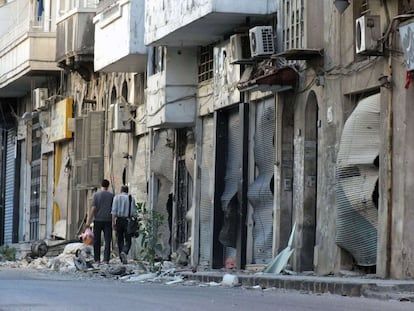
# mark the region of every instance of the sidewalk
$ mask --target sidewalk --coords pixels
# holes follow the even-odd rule
[[[356,277],[319,276],[291,275],[264,273],[249,274],[233,272],[197,272],[195,273],[187,272],[180,273],[190,280],[195,280],[206,283],[213,282],[221,283],[224,275],[229,274],[237,276],[239,285],[244,286],[259,286],[262,288],[274,288],[292,290],[297,290],[302,292],[322,294],[327,293],[345,296],[373,298],[385,300],[414,301],[414,280],[396,280]]]

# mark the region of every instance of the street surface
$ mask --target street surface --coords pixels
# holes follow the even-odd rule
[[[232,288],[176,284],[170,285],[146,282],[123,282],[117,279],[109,279],[101,277],[86,277],[81,273],[62,273],[51,271],[39,271],[24,269],[0,268],[0,311],[119,311],[139,310],[148,311],[159,311],[163,310],[182,311],[209,310],[225,311],[229,310],[289,311],[315,310],[344,311],[354,310],[375,311],[385,311],[414,310],[414,304],[409,302],[389,301],[362,298],[344,297],[332,295],[324,295],[304,294],[292,291],[249,289],[238,287]]]

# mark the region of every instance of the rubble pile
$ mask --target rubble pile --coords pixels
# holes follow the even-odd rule
[[[33,258],[29,256],[14,261],[0,260],[0,269],[4,267],[22,269],[30,269],[39,271],[77,274],[81,274],[85,277],[95,277],[110,278],[125,282],[149,282],[160,283],[168,285],[177,284],[207,286],[238,286],[238,281],[236,277],[227,274],[221,283],[212,282],[201,285],[199,281],[191,280],[187,280],[183,272],[196,272],[196,267],[182,267],[173,262],[169,261],[157,262],[151,266],[150,263],[129,259],[127,264],[122,264],[120,260],[113,254],[109,264],[95,264],[93,261],[93,250],[92,246],[78,242],[66,244],[61,253],[56,256],[45,256]]]

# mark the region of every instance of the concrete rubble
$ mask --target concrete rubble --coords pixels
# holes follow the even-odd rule
[[[94,264],[91,246],[76,242],[65,245],[62,252],[55,256],[45,256],[34,258],[27,256],[14,261],[0,261],[0,269],[8,268],[25,269],[40,271],[47,273],[74,274],[79,275],[79,279],[92,278],[100,278],[111,279],[122,282],[145,282],[160,283],[169,286],[174,285],[210,287],[240,287],[244,289],[268,291],[273,290],[294,290],[310,294],[335,294],[345,296],[363,297],[387,300],[395,300],[409,303],[414,301],[414,280],[389,280],[376,278],[356,273],[343,273],[337,276],[316,276],[312,272],[304,273],[299,273],[284,269],[280,274],[246,270],[224,269],[212,271],[200,271],[193,267],[182,267],[170,261],[158,262],[152,267],[145,262],[128,259],[128,264],[122,264],[117,256],[113,255],[109,264]],[[76,260],[83,256],[83,263],[88,262],[86,266],[79,265]]]

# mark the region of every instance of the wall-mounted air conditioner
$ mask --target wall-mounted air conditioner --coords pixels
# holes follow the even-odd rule
[[[132,117],[130,111],[129,105],[126,103],[117,103],[113,105],[112,104],[113,124],[112,131],[115,132],[130,132],[132,128],[131,127],[131,123]]]
[[[363,15],[355,20],[355,39],[356,53],[363,55],[379,55],[382,51],[382,45],[380,41],[381,36],[380,23],[380,15]]]
[[[41,110],[45,108],[46,106],[46,101],[48,97],[48,89],[46,88],[37,88],[33,90],[33,109],[36,110]]]
[[[237,64],[244,63],[248,62],[251,58],[251,53],[250,49],[249,36],[246,34],[235,34],[230,37],[230,46],[228,54],[229,54],[229,60],[231,64]]]
[[[258,26],[249,30],[250,43],[251,57],[268,56],[274,54],[274,42],[273,31],[272,26]]]

